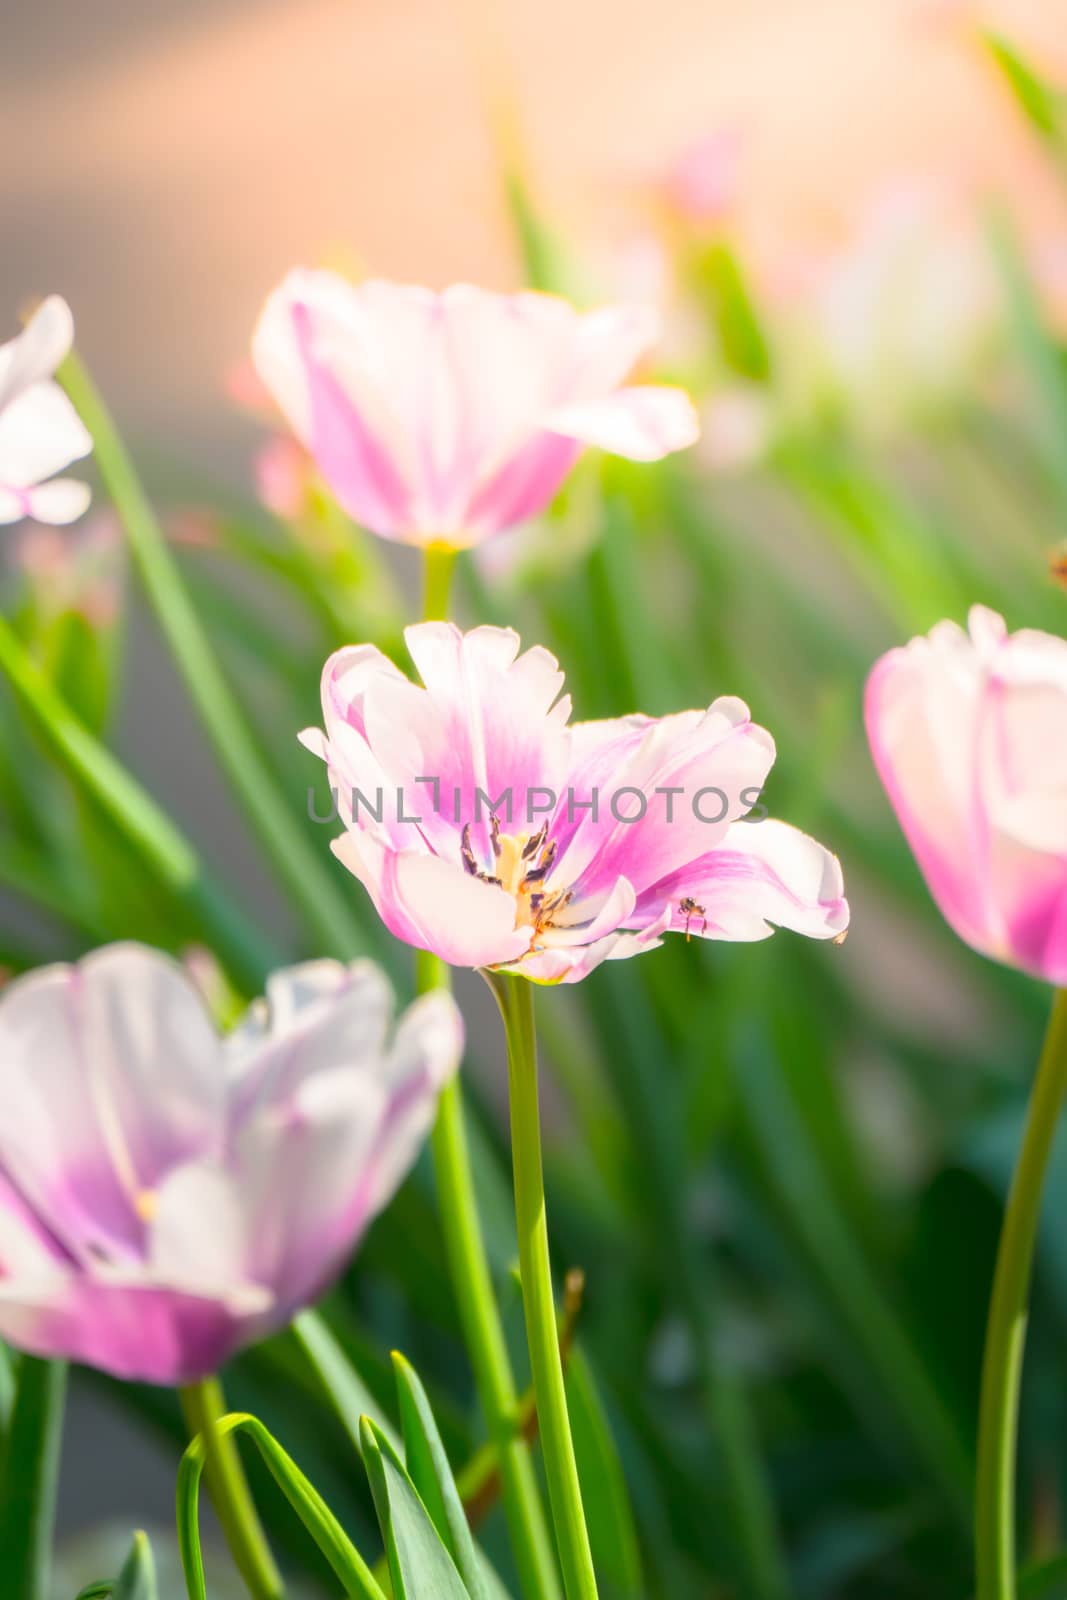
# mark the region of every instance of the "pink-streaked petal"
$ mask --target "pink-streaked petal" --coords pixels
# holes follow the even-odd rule
[[[257,369],[346,510],[384,537],[422,544],[442,541],[456,548],[478,542],[541,511],[553,496],[588,439],[649,460],[682,444],[681,408],[668,390],[664,402],[639,389],[613,413],[612,398],[655,337],[657,317],[649,307],[609,307],[583,315],[558,297],[533,293],[499,295],[462,283],[438,292],[374,279],[354,287],[332,273],[296,271],[268,299],[252,347]]]
[[[250,1263],[255,1279],[283,1285],[288,1309],[293,1310],[322,1293],[372,1219],[384,1207],[412,1165],[431,1127],[441,1086],[457,1068],[462,1047],[462,1028],[455,1005],[447,995],[434,995],[416,1003],[400,1021],[391,1049],[373,1065],[353,1063],[324,1068],[303,1080],[288,1111],[252,1121],[238,1138],[238,1160],[245,1211],[251,1222]]]
[[[552,882],[566,882],[579,896],[606,891],[620,875],[628,878],[639,893],[668,873],[704,854],[722,838],[729,824],[754,806],[774,758],[774,744],[767,732],[752,722],[744,702],[723,696],[704,712],[685,712],[659,719],[621,719],[615,739],[603,724],[579,738],[585,761],[569,777],[575,799],[563,798],[551,831],[561,847]],[[595,794],[599,797],[597,816],[578,808]]]
[[[218,1148],[223,1132],[223,1097],[218,1044],[199,997],[182,969],[161,954],[134,945],[113,945],[93,954],[76,967],[46,967],[9,985],[0,1008],[0,1165],[62,1246],[80,1259],[96,1251],[122,1259],[140,1251],[144,1227],[137,1203],[172,1163]],[[160,1076],[161,1051],[169,1070]]]
[[[887,654],[876,665],[868,680],[865,699],[866,727],[875,765],[933,896],[949,922],[969,943],[981,942],[991,913],[988,892],[989,840],[974,788],[975,753],[979,735],[979,669],[962,631],[945,624],[930,636]]]
[[[0,1279],[0,1335],[17,1347],[43,1357],[78,1361],[124,1380],[146,1382],[172,1387],[214,1375],[236,1350],[257,1337],[270,1300],[262,1289],[226,1298],[199,1296],[145,1282],[116,1282],[105,1279],[71,1275],[62,1279]]]
[[[404,794],[407,815],[420,817],[419,831],[437,853],[459,866],[461,829],[469,822],[474,853],[485,871],[491,867],[490,818],[495,805],[504,832],[521,831],[530,809],[530,785],[560,785],[566,766],[569,737],[565,724],[569,703],[557,701],[564,678],[553,655],[537,646],[519,655],[519,637],[511,630],[483,626],[464,634],[449,623],[428,623],[409,628],[404,636],[426,688],[381,679],[368,689],[366,700],[367,739],[377,760]]]
[[[361,961],[350,965],[321,959],[277,972],[269,979],[265,1001],[257,1002],[238,1028],[228,1035],[222,1046],[230,1085],[230,1125],[233,1130],[263,1105],[286,1106],[310,1078],[344,1065],[350,1072],[371,1071],[384,1054],[394,1003],[392,991],[381,970],[373,962]]]
[[[691,445],[698,439],[700,430],[698,412],[684,390],[661,386],[632,386],[601,400],[563,406],[554,411],[546,424],[551,431],[635,461],[652,462]]]
[[[382,920],[395,936],[418,948],[434,951],[452,966],[480,967],[514,960],[528,948],[531,930],[514,928],[515,902],[505,891],[469,875],[461,868],[432,855],[389,851],[368,835],[351,831],[333,841],[332,848],[337,857],[366,887]]]
[[[786,928],[811,938],[839,938],[848,928],[849,913],[839,861],[817,841],[785,823],[769,820],[732,824],[719,847],[650,888],[638,903],[636,921],[655,920],[669,913],[671,929],[697,936],[741,942],[765,939],[777,928]],[[693,901],[699,910],[684,911],[683,901]]]

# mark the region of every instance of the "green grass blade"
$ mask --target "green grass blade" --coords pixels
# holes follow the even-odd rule
[[[5,1593],[22,1600],[50,1600],[51,1561],[66,1386],[66,1365],[24,1354],[19,1362],[13,1411],[0,1470],[0,1565]]]
[[[369,1414],[396,1450],[401,1448],[400,1438],[382,1412],[375,1398],[320,1312],[306,1309],[293,1320],[290,1331],[320,1383],[357,1453],[362,1457],[361,1418]]]
[[[217,950],[239,985],[257,991],[266,973],[279,961],[276,953],[253,926],[245,920],[205,873],[193,848],[166,813],[97,739],[84,728],[34,663],[4,619],[0,617],[0,671],[6,675],[18,697],[52,745],[66,772],[104,811],[161,884],[188,908],[193,921]]]
[[[455,1564],[472,1600],[488,1600],[481,1561],[477,1552],[464,1509],[428,1398],[414,1369],[399,1353],[394,1352],[392,1359],[397,1382],[407,1471]]]
[[[384,1542],[394,1600],[470,1600],[469,1593],[426,1508],[400,1460],[381,1431],[368,1418],[363,1421],[363,1454]]]
[[[243,1432],[253,1441],[274,1480],[335,1573],[350,1600],[386,1600],[370,1570],[318,1492],[261,1421],[246,1414],[233,1413],[218,1423],[220,1435]],[[206,1588],[199,1528],[199,1488],[205,1465],[204,1442],[198,1437],[186,1450],[179,1469],[177,1492],[177,1522],[179,1546],[189,1600],[206,1600]]]
[[[276,784],[250,732],[237,701],[224,678],[163,533],[105,405],[83,365],[71,355],[57,374],[92,436],[98,466],[126,533],[148,594],[180,674],[214,746],[218,758],[280,879],[322,951],[349,958],[359,952],[364,944],[343,888],[324,847],[318,850]]]

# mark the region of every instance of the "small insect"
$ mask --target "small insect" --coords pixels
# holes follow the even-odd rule
[[[692,897],[686,896],[679,903],[679,912],[685,916],[685,933],[686,941],[689,942],[690,936],[690,925],[693,917],[701,917],[701,935],[707,932],[707,919],[705,907],[697,903]]]
[[[1061,547],[1050,555],[1049,562],[1049,570],[1051,578],[1062,587],[1067,589],[1067,545]]]

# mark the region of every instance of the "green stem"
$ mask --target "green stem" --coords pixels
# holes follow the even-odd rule
[[[441,1094],[432,1142],[442,1228],[466,1344],[490,1438],[498,1454],[504,1510],[523,1593],[530,1600],[560,1600],[559,1580],[530,1450],[521,1434],[517,1390],[495,1296],[479,1219],[459,1079],[454,1077]],[[455,552],[444,546],[427,546],[424,569],[424,619],[440,620],[446,617]],[[416,952],[417,987],[420,993],[449,985],[448,965],[429,951]]]
[[[51,1563],[67,1376],[66,1364],[23,1354],[19,1361],[13,1407],[0,1470],[0,1571],[3,1575],[3,1592],[24,1600],[47,1600],[51,1592]]]
[[[446,545],[430,545],[425,548],[423,619],[429,621],[444,620],[447,615],[451,578],[457,551]]]
[[[543,1179],[533,993],[527,979],[489,972],[486,976],[501,1008],[507,1041],[513,1167],[521,1278],[530,1358],[551,1507],[568,1600],[596,1600],[597,1588],[570,1425],[560,1350],[549,1251]]]
[[[235,1564],[254,1600],[281,1600],[285,1590],[259,1521],[235,1441],[230,1434],[221,1433],[218,1425],[227,1408],[218,1378],[210,1378],[180,1388],[179,1395],[190,1438],[202,1437],[205,1456],[205,1469],[212,1502]]]
[[[84,366],[71,355],[57,374],[94,440],[94,452],[100,473],[122,522],[148,594],[175,661],[222,765],[292,900],[317,943],[331,953],[350,957],[363,943],[341,888],[275,784],[216,660],[163,533],[105,405]]]
[[[976,1517],[977,1600],[1013,1600],[1016,1595],[1015,1556],[1015,1474],[1020,1384],[1028,1317],[1028,1300],[1044,1182],[1060,1113],[1067,1090],[1067,989],[1056,993],[1029,1105],[1023,1142],[1011,1186],[1000,1239],[986,1337],[979,1411]]]
[[[277,963],[275,955],[252,924],[247,923],[204,870],[191,844],[152,798],[98,740],[79,721],[25,649],[6,620],[0,617],[0,671],[6,676],[22,703],[55,749],[70,777],[92,798],[135,849],[160,883],[179,901],[184,903],[239,985],[257,993],[267,971]]]

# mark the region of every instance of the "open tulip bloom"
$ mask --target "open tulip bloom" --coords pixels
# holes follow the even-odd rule
[[[648,308],[608,307],[582,315],[558,297],[529,292],[505,296],[460,283],[441,292],[376,280],[354,286],[332,272],[296,270],[269,297],[255,333],[252,352],[258,372],[338,500],[353,518],[380,536],[418,545],[471,546],[536,514],[548,504],[586,445],[649,462],[694,443],[698,430],[694,408],[683,391],[665,386],[629,385],[626,379],[657,337],[657,314]]]
[[[431,1123],[439,1090],[458,1064],[462,1030],[454,1004],[443,992],[421,998],[393,1026],[391,988],[373,963],[316,962],[278,972],[237,1029],[220,1039],[190,978],[169,958],[141,945],[109,945],[75,966],[50,966],[12,983],[0,999],[0,1335],[32,1353],[77,1360],[125,1378],[181,1385],[210,1375],[237,1349],[276,1330],[321,1293],[410,1168]]]
[[[950,621],[880,659],[870,677],[866,699],[867,726],[875,764],[934,899],[952,928],[977,951],[1061,985],[1067,983],[1067,641],[1032,629],[1009,635],[1001,617],[983,607],[971,610],[968,633]]]
[[[425,687],[414,685],[374,646],[344,648],[327,660],[321,684],[325,731],[307,730],[302,741],[326,761],[344,832],[333,844],[337,856],[367,888],[382,919],[396,936],[457,966],[505,969],[545,983],[577,981],[604,960],[631,956],[658,944],[667,931],[727,940],[761,940],[778,925],[818,938],[840,937],[848,925],[838,860],[813,839],[779,821],[742,819],[754,812],[775,753],[773,741],[738,699],[720,698],[704,711],[573,724],[558,662],[540,646],[519,653],[519,637],[511,630],[483,626],[465,634],[447,622],[409,627],[405,638]]]
[[[20,335],[0,347],[0,524],[14,523],[29,516],[42,523],[65,524],[78,519],[89,505],[90,491],[84,483],[52,476],[91,452],[93,442],[66,395],[53,380],[54,372],[69,353],[73,342],[73,320],[66,302],[54,295],[43,302]]]
[[[987,1328],[979,1414],[976,1491],[977,1592],[981,1600],[1015,1596],[1015,1443],[1029,1288],[1044,1181],[1067,1088],[1067,841],[1067,641],[1032,629],[1009,634],[1001,616],[983,607],[971,609],[968,632],[949,620],[880,659],[868,679],[865,716],[875,764],[929,888],[948,923],[975,950],[1059,985],[1034,1084],[1001,1234]]]

